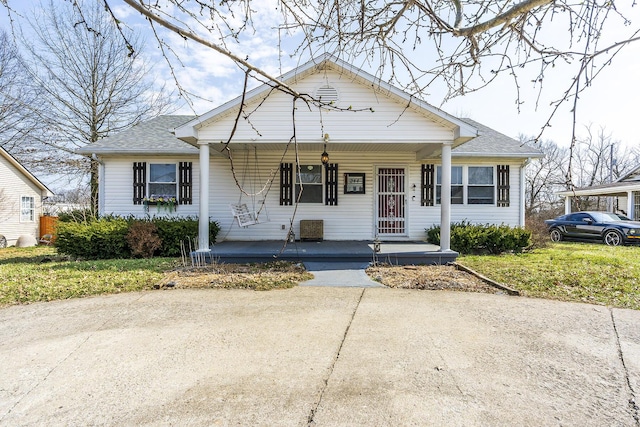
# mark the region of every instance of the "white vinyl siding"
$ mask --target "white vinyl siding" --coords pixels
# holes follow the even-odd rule
[[[375,153],[361,153],[337,152],[331,154],[331,162],[339,165],[340,171],[338,179],[339,196],[337,206],[313,203],[302,203],[297,206],[280,206],[279,201],[279,175],[277,174],[270,191],[261,193],[255,197],[242,196],[231,175],[228,159],[212,158],[211,173],[210,216],[221,223],[220,237],[229,240],[278,240],[285,239],[292,219],[295,233],[299,237],[299,224],[301,220],[315,220],[322,219],[324,223],[324,239],[329,240],[372,240],[374,235],[374,190],[375,162],[380,156]],[[247,166],[241,162],[236,163],[236,175],[250,194],[252,188],[260,189],[266,183],[269,176],[268,172],[278,168],[282,153],[258,149],[259,165],[261,180],[254,180],[250,177],[256,175],[253,163]],[[245,203],[250,210],[258,210],[263,207],[262,199],[265,201],[263,210],[270,221],[241,229],[230,214],[229,203]],[[365,173],[365,194],[344,194],[344,173]],[[300,152],[300,163],[304,165],[315,164],[318,158],[318,152]],[[390,160],[405,164],[410,154],[390,154],[384,156]],[[282,161],[295,163],[295,157],[292,153]],[[235,159],[241,159],[244,155],[237,153]],[[229,183],[223,186],[213,184],[221,182]]]
[[[42,194],[40,189],[28,178],[11,163],[7,159],[0,155],[0,234],[4,235],[7,240],[8,245],[15,245],[18,238],[22,235],[30,235],[37,239],[39,238],[39,218],[42,212]],[[24,196],[33,202],[32,208],[25,212],[25,220],[28,216],[29,221],[22,221],[22,199]]]
[[[199,169],[196,157],[185,157],[133,156],[113,157],[103,156],[102,175],[100,181],[103,186],[99,194],[101,199],[100,213],[124,216],[131,215],[138,217],[149,215],[178,216],[189,216],[196,217],[198,213],[199,177]],[[143,204],[133,205],[133,174],[132,167],[134,162],[146,162],[148,170],[150,164],[171,164],[176,165],[180,162],[193,162],[193,190],[194,204],[176,205],[175,212],[169,212],[154,206],[148,206],[148,213]],[[151,195],[147,188],[147,198]]]
[[[372,92],[370,84],[357,84],[333,71],[310,76],[295,85],[299,93],[315,93],[317,89],[327,84],[335,87],[339,94],[339,101],[334,105],[347,111],[322,110],[322,126],[331,138],[327,148],[330,153],[331,141],[348,141],[352,143],[372,145],[396,141],[407,142],[440,142],[454,139],[454,129],[439,124],[410,108],[405,110],[406,101],[396,101],[382,94]],[[253,111],[261,101],[260,114],[252,114],[250,120],[239,120],[234,135],[234,141],[248,141],[258,145],[262,142],[288,142],[293,132],[291,113],[294,107],[291,96],[277,91],[272,91],[266,101],[258,100],[246,106],[245,111]],[[320,129],[320,114],[317,108],[298,100],[295,106],[296,137],[298,142],[322,142],[322,133]],[[220,141],[220,135],[229,135],[234,126],[237,112],[231,111],[226,115],[198,130],[198,138],[203,140]],[[353,125],[359,121],[367,124],[361,126]]]
[[[293,220],[295,234],[299,237],[299,221],[323,219],[324,223],[324,239],[329,240],[372,240],[375,236],[375,175],[377,166],[406,168],[407,214],[407,235],[403,240],[424,240],[426,229],[440,222],[440,206],[420,207],[420,166],[412,153],[365,153],[336,152],[331,154],[331,162],[339,165],[339,202],[337,206],[327,206],[323,204],[299,204]],[[263,206],[264,192],[254,198],[240,194],[229,169],[229,160],[214,158],[211,165],[210,200],[211,218],[220,222],[221,230],[219,237],[229,240],[252,240],[285,239],[296,206],[279,206],[279,179],[277,175]],[[519,225],[520,212],[518,202],[520,193],[518,189],[520,169],[519,164],[512,164],[510,177],[512,205],[506,208],[498,208],[494,205],[452,205],[452,220],[458,222],[464,220],[475,223],[484,223]],[[255,170],[252,164],[248,169],[236,164],[236,176],[245,182],[245,190],[259,188],[266,183],[268,177],[265,172],[278,167],[281,153],[259,151],[261,180],[254,182],[249,178]],[[250,210],[263,210],[270,221],[242,229],[234,221],[229,208],[229,203],[246,203]],[[365,194],[344,194],[344,173],[365,173]],[[300,163],[309,164],[318,158],[316,152],[306,152],[300,154]],[[284,162],[295,162],[295,158],[289,157]],[[213,185],[225,181],[225,186]],[[495,167],[493,163],[485,166]]]
[[[407,214],[407,235],[403,240],[424,240],[426,229],[440,222],[440,205],[428,207],[420,206],[420,163],[415,161],[414,153],[375,153],[331,152],[331,162],[339,165],[340,174],[338,178],[339,202],[337,206],[328,206],[323,203],[302,203],[297,206],[279,206],[279,177],[278,170],[282,152],[257,149],[258,163],[243,161],[247,156],[246,152],[236,151],[234,166],[236,177],[247,193],[256,195],[252,197],[241,193],[235,182],[228,159],[220,157],[211,157],[209,206],[211,219],[219,222],[221,229],[218,235],[218,240],[285,240],[292,218],[295,232],[299,237],[299,221],[323,219],[324,223],[324,239],[329,240],[371,240],[375,237],[374,224],[375,190],[374,185],[377,166],[406,168]],[[148,214],[141,205],[132,205],[132,163],[143,159],[129,157],[120,159],[104,159],[105,181],[105,208],[103,213],[143,216],[159,214],[151,206]],[[453,205],[451,209],[452,222],[468,221],[474,223],[520,225],[519,192],[520,164],[511,164],[510,179],[511,207],[499,208],[494,205]],[[197,217],[199,204],[199,167],[197,158],[186,158],[179,161],[193,161],[193,205],[179,205],[172,215]],[[238,203],[246,204],[250,211],[260,211],[261,223],[241,229],[233,217],[230,205]],[[365,194],[344,194],[344,173],[365,173]],[[314,151],[300,152],[300,163],[306,165],[317,164],[318,153]],[[484,163],[478,162],[471,166],[495,167],[498,163],[505,164],[504,160],[492,160]],[[167,159],[144,157],[148,163],[170,163]],[[296,163],[292,153],[282,161]],[[274,179],[269,190],[268,181],[273,174]],[[254,155],[253,151],[247,155],[252,160]]]

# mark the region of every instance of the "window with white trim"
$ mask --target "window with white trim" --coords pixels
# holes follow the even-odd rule
[[[463,204],[464,200],[463,171],[463,166],[451,166],[451,204]],[[436,172],[436,203],[441,204],[441,188],[442,170],[441,166],[438,166]]]
[[[322,173],[323,169],[322,165],[301,165],[299,171],[295,171],[295,200],[300,194],[300,203],[323,203],[323,188]]]
[[[161,198],[177,198],[177,182],[176,163],[167,164],[149,163],[149,170],[148,193],[151,199]]]
[[[463,204],[476,205],[480,204],[495,205],[495,196],[496,190],[493,166],[452,166],[451,177],[451,204]],[[436,204],[441,204],[441,188],[442,170],[441,166],[437,166],[436,171]]]
[[[21,196],[21,205],[20,222],[35,222],[35,198],[32,196]]]
[[[467,204],[494,204],[494,197],[495,193],[494,186],[494,168],[490,166],[468,166]]]

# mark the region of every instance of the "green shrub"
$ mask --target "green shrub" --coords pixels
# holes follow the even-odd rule
[[[91,222],[64,222],[58,223],[56,245],[59,252],[76,258],[93,259],[128,258],[131,254],[126,238],[129,222],[123,218],[101,218]]]
[[[498,254],[506,252],[520,252],[531,245],[531,232],[519,227],[514,228],[506,225],[497,225],[487,224],[483,225],[473,224],[463,221],[463,222],[451,224],[451,249],[464,254],[479,253],[485,253]],[[434,244],[440,244],[440,226],[435,225],[426,230],[427,236],[427,241]]]
[[[180,256],[180,243],[189,240],[197,238],[198,234],[198,219],[189,217],[183,218],[153,217],[151,220],[157,227],[159,237],[162,241],[162,246],[160,250],[160,255],[165,257]],[[220,228],[217,222],[213,221],[209,223],[209,238],[210,244],[214,244]]]
[[[150,230],[151,228],[142,224],[151,224],[156,230],[161,246],[153,250],[153,254],[165,257],[172,257],[179,256],[181,251],[180,244],[189,240],[196,239],[198,235],[198,219],[189,217],[185,218],[175,218],[157,217],[142,219],[138,219],[132,216],[126,218],[111,216],[107,216],[91,221],[65,222],[58,223],[56,246],[59,252],[76,258],[95,259],[128,258],[132,256],[132,245],[126,240],[131,228],[143,228]],[[217,222],[211,221],[210,228],[209,242],[214,244],[220,228]],[[145,256],[144,251],[138,252],[141,248],[134,244],[133,253],[137,256]]]

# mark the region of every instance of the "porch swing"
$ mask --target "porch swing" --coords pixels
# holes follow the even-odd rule
[[[240,184],[235,176],[235,172],[232,167],[232,171],[235,180],[240,190],[240,195],[238,203],[230,205],[233,216],[237,222],[239,227],[245,228],[252,225],[269,222],[269,218],[266,208],[266,199],[272,182],[275,175],[271,176],[265,185],[258,191],[256,191],[256,180],[261,183],[261,177],[257,154],[257,148],[254,146],[254,172],[251,177],[251,191],[249,194],[244,188],[249,162],[249,151],[246,152],[242,178],[242,183]],[[242,198],[243,194],[251,197],[251,210],[246,203],[242,203]],[[264,192],[264,196],[258,204],[256,198]]]

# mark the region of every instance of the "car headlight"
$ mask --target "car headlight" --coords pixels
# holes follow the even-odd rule
[[[636,229],[630,229],[628,232],[628,234],[633,235],[637,234],[636,233]]]

